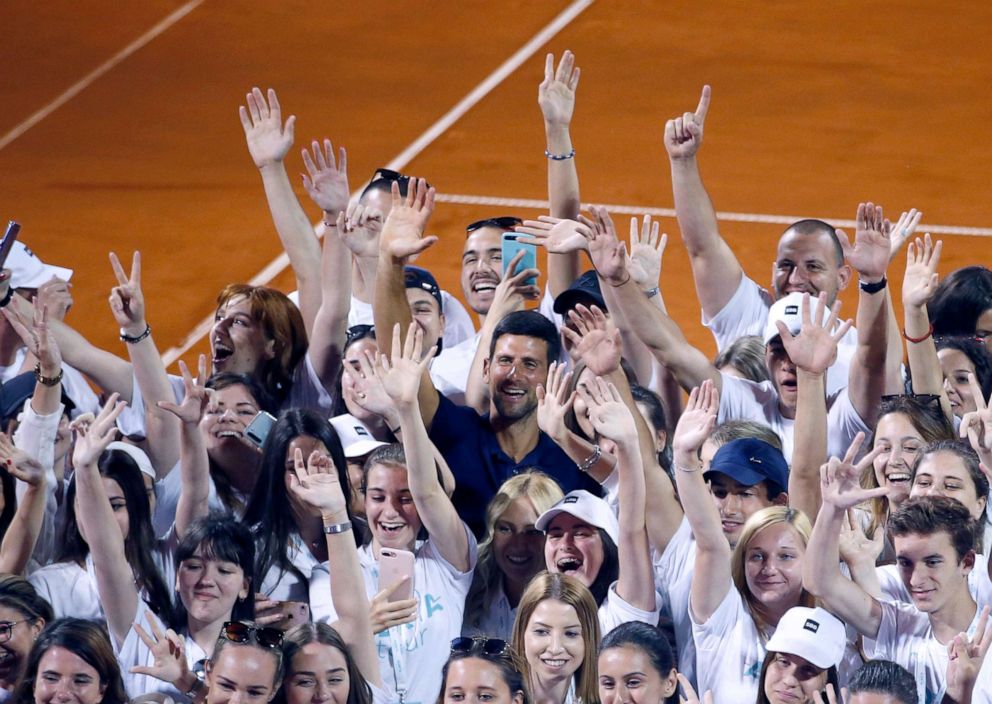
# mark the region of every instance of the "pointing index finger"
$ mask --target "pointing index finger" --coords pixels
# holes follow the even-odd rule
[[[695,112],[696,120],[701,126],[705,120],[709,108],[711,97],[711,87],[708,85],[704,85],[702,90],[700,99]]]

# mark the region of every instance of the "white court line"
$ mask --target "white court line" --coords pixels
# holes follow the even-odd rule
[[[52,101],[17,125],[0,139],[0,151],[74,97],[95,81],[191,12],[205,0],[191,0],[155,25],[148,31],[73,85]]]
[[[595,0],[575,0],[529,41],[518,50],[453,107],[426,130],[404,150],[387,164],[385,168],[400,171],[413,159],[438,138],[468,111],[493,90],[584,10],[592,4]],[[177,346],[168,349],[161,356],[167,368],[208,333],[213,324],[213,315],[204,318]],[[256,286],[266,285],[289,265],[288,255],[281,253],[247,283]],[[314,225],[318,236],[323,235],[323,225],[319,223]],[[357,196],[362,190],[358,189],[352,196]]]
[[[546,210],[550,207],[548,201],[544,200],[451,194],[436,194],[435,201],[445,203],[497,206],[508,208],[522,208]],[[717,211],[717,218],[722,221],[789,225],[805,218],[818,218],[839,227],[853,228],[857,223],[852,220],[810,215],[801,216],[727,212]],[[992,228],[971,227],[920,223],[916,229],[920,232],[927,232],[933,234],[992,237]],[[675,218],[675,209],[643,206],[614,204],[596,204],[601,205],[612,213],[636,215],[648,214],[660,217]]]

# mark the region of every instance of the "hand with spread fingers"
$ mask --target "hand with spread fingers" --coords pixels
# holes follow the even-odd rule
[[[370,206],[366,206],[357,201],[353,201],[348,204],[344,217],[339,213],[337,222],[339,235],[342,241],[356,258],[375,259],[379,253],[379,236],[383,226],[384,217],[380,211]]]
[[[427,353],[423,355],[423,331],[415,322],[409,327],[405,341],[400,341],[400,325],[396,324],[393,331],[391,356],[379,355],[375,369],[375,374],[381,381],[386,392],[399,408],[407,408],[416,403],[422,376],[434,354],[436,348],[432,347]]]
[[[925,234],[923,241],[918,238],[909,244],[907,252],[907,259],[902,290],[903,304],[908,307],[920,308],[926,305],[936,292],[939,277],[937,271],[942,249],[942,240],[933,243],[929,234]]]
[[[810,297],[808,293],[803,294],[801,330],[794,336],[783,321],[778,321],[777,326],[784,347],[791,361],[797,368],[812,374],[823,374],[836,360],[838,343],[852,326],[853,321],[847,320],[838,325],[837,322],[841,301],[836,301],[827,316],[826,294],[821,292],[818,298],[815,313],[810,315]]]
[[[686,112],[682,116],[667,121],[664,133],[664,144],[671,160],[690,159],[696,155],[702,143],[704,122],[709,108],[711,96],[711,89],[709,85],[703,85],[700,99],[695,112]]]
[[[544,247],[549,253],[558,254],[564,254],[589,250],[589,243],[593,236],[593,231],[588,221],[580,216],[580,220],[563,219],[541,214],[538,220],[526,220],[520,225],[514,227],[514,231],[527,236],[518,238],[518,242]]]
[[[298,447],[294,452],[294,471],[289,477],[291,494],[310,509],[312,513],[319,513],[324,520],[336,520],[347,514],[347,504],[334,463],[329,456],[316,450],[311,453],[304,464],[303,452]]]
[[[589,254],[599,276],[612,286],[621,286],[632,278],[629,269],[629,259],[626,249],[626,245],[618,239],[614,223],[605,208],[593,206],[590,210],[594,218],[590,222],[593,232],[589,245]]]
[[[659,223],[646,214],[640,224],[635,216],[631,218],[630,227],[630,247],[628,268],[631,276],[641,290],[648,291],[659,286],[662,264],[663,253],[667,245],[668,238],[667,234],[661,234],[659,239]]]
[[[39,461],[23,450],[15,446],[11,437],[0,431],[0,471],[6,471],[12,476],[32,486],[39,486],[45,481],[46,473],[44,468]]]
[[[973,636],[963,632],[955,636],[948,648],[948,665],[946,673],[946,691],[944,701],[965,702],[971,699],[979,673],[992,644],[992,629],[989,625],[990,606],[981,606],[981,611]]]
[[[168,629],[163,632],[157,619],[151,611],[146,610],[146,619],[152,631],[150,635],[137,621],[133,625],[135,632],[152,654],[152,664],[135,666],[130,669],[130,673],[147,675],[175,685],[184,692],[190,689],[189,685],[182,684],[193,676],[188,667],[186,658],[184,641],[174,630]]]
[[[291,116],[283,123],[281,115],[281,108],[275,90],[268,88],[268,101],[259,88],[255,87],[246,96],[247,107],[242,106],[238,109],[249,152],[256,166],[260,169],[283,161],[293,143],[294,137],[295,116]]]
[[[209,375],[207,371],[207,359],[205,354],[200,354],[198,362],[198,376],[194,379],[184,361],[180,360],[179,365],[183,380],[184,388],[184,397],[179,404],[168,401],[161,401],[157,403],[158,407],[170,412],[176,416],[183,423],[189,425],[195,425],[199,423],[207,409],[214,403],[215,393],[213,389],[208,389],[205,385]]]
[[[702,384],[691,391],[686,407],[679,419],[673,437],[674,460],[677,466],[692,469],[699,465],[699,451],[715,425],[719,408],[719,393],[711,380],[705,380]]]
[[[406,261],[423,252],[439,240],[436,236],[424,236],[424,231],[434,208],[435,189],[428,186],[426,180],[422,179],[410,179],[406,197],[401,196],[397,182],[392,182],[392,207],[382,229],[379,246],[382,253],[395,260]]]
[[[874,460],[883,450],[882,445],[868,453],[855,465],[854,461],[864,440],[864,433],[859,432],[849,447],[843,459],[831,457],[829,461],[821,466],[821,490],[823,503],[832,505],[839,511],[844,512],[868,500],[885,496],[890,492],[888,487],[866,489],[861,487],[860,478],[867,469],[871,468]]]
[[[868,202],[859,204],[856,216],[856,227],[854,243],[852,244],[843,230],[836,230],[837,236],[841,243],[845,258],[852,268],[859,273],[860,280],[864,283],[878,283],[884,278],[891,254],[891,238],[892,224],[884,216],[882,207]]]
[[[347,210],[350,194],[347,172],[347,154],[344,147],[339,147],[339,156],[335,162],[334,149],[330,139],[325,138],[322,145],[316,140],[312,141],[311,150],[302,149],[302,157],[307,173],[302,175],[304,187],[313,202],[326,213],[334,217]]]
[[[573,373],[555,361],[549,367],[546,386],[539,384],[536,391],[538,401],[537,418],[539,429],[558,442],[569,432],[565,424],[565,418],[572,407],[576,395],[574,391],[570,393],[569,389]]]
[[[624,443],[636,447],[637,431],[633,415],[624,403],[616,386],[600,377],[596,377],[591,384],[579,384],[578,393],[589,409],[589,416],[597,435],[613,441],[622,446]]]
[[[605,315],[601,309],[594,305],[589,308],[580,304],[568,312],[568,325],[561,328],[562,332],[572,344],[571,354],[574,358],[585,362],[592,373],[598,376],[605,376],[620,368],[622,348],[620,332],[613,321]]]
[[[96,464],[101,454],[112,441],[116,440],[117,432],[116,420],[126,405],[123,401],[119,401],[119,394],[113,393],[92,422],[85,425],[80,424],[75,426],[76,439],[73,454],[73,464],[77,468]]]
[[[905,242],[911,238],[919,225],[922,216],[921,212],[914,208],[903,212],[891,231],[890,240],[890,261],[895,257]]]

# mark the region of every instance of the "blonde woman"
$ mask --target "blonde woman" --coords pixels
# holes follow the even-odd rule
[[[512,477],[504,482],[487,507],[485,538],[479,547],[477,567],[466,603],[462,633],[467,636],[484,635],[505,640],[510,638],[518,604],[528,584],[537,573],[544,569],[545,534],[534,526],[539,516],[563,498],[562,490],[552,478],[540,471],[531,470]]]
[[[597,650],[600,639],[598,608],[589,590],[579,580],[563,574],[543,572],[534,578],[522,596],[513,629],[511,644],[515,652],[524,654],[523,673],[530,690],[531,700],[536,704],[599,704],[597,673]]]

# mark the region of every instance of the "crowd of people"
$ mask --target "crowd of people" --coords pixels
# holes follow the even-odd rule
[[[425,234],[436,196],[428,181],[380,168],[353,198],[345,150],[324,139],[303,148],[304,188],[323,218],[317,228],[296,196],[284,164],[294,141],[295,118],[284,119],[274,90],[249,92],[239,115],[278,235],[296,276],[295,294],[233,282],[218,293],[209,351],[170,377],[157,349],[143,295],[140,253],[127,266],[111,253],[110,309],[120,329],[121,351],[100,350],[71,325],[71,275],[17,242],[0,275],[0,478],[0,698],[20,704],[158,702],[337,704],[464,702],[563,704],[694,702],[783,704],[992,702],[992,574],[987,552],[992,434],[992,271],[978,264],[938,277],[942,243],[918,231],[921,214],[909,209],[893,222],[871,201],[858,205],[851,235],[819,219],[796,221],[780,237],[768,289],[748,277],[720,227],[697,166],[712,91],[704,86],[697,108],[664,125],[676,213],[702,314],[720,352],[713,361],[686,340],[660,295],[666,237],[650,217],[632,219],[627,241],[603,207],[581,215],[576,150],[569,135],[580,71],[567,50],[557,64],[549,54],[537,96],[545,126],[550,210],[535,221],[504,214],[468,224],[461,244],[461,301],[412,261],[439,240]],[[839,292],[857,286],[857,309],[850,320],[841,315]],[[530,246],[546,250],[545,271],[524,263]],[[889,281],[901,276],[902,317],[895,314]]]

